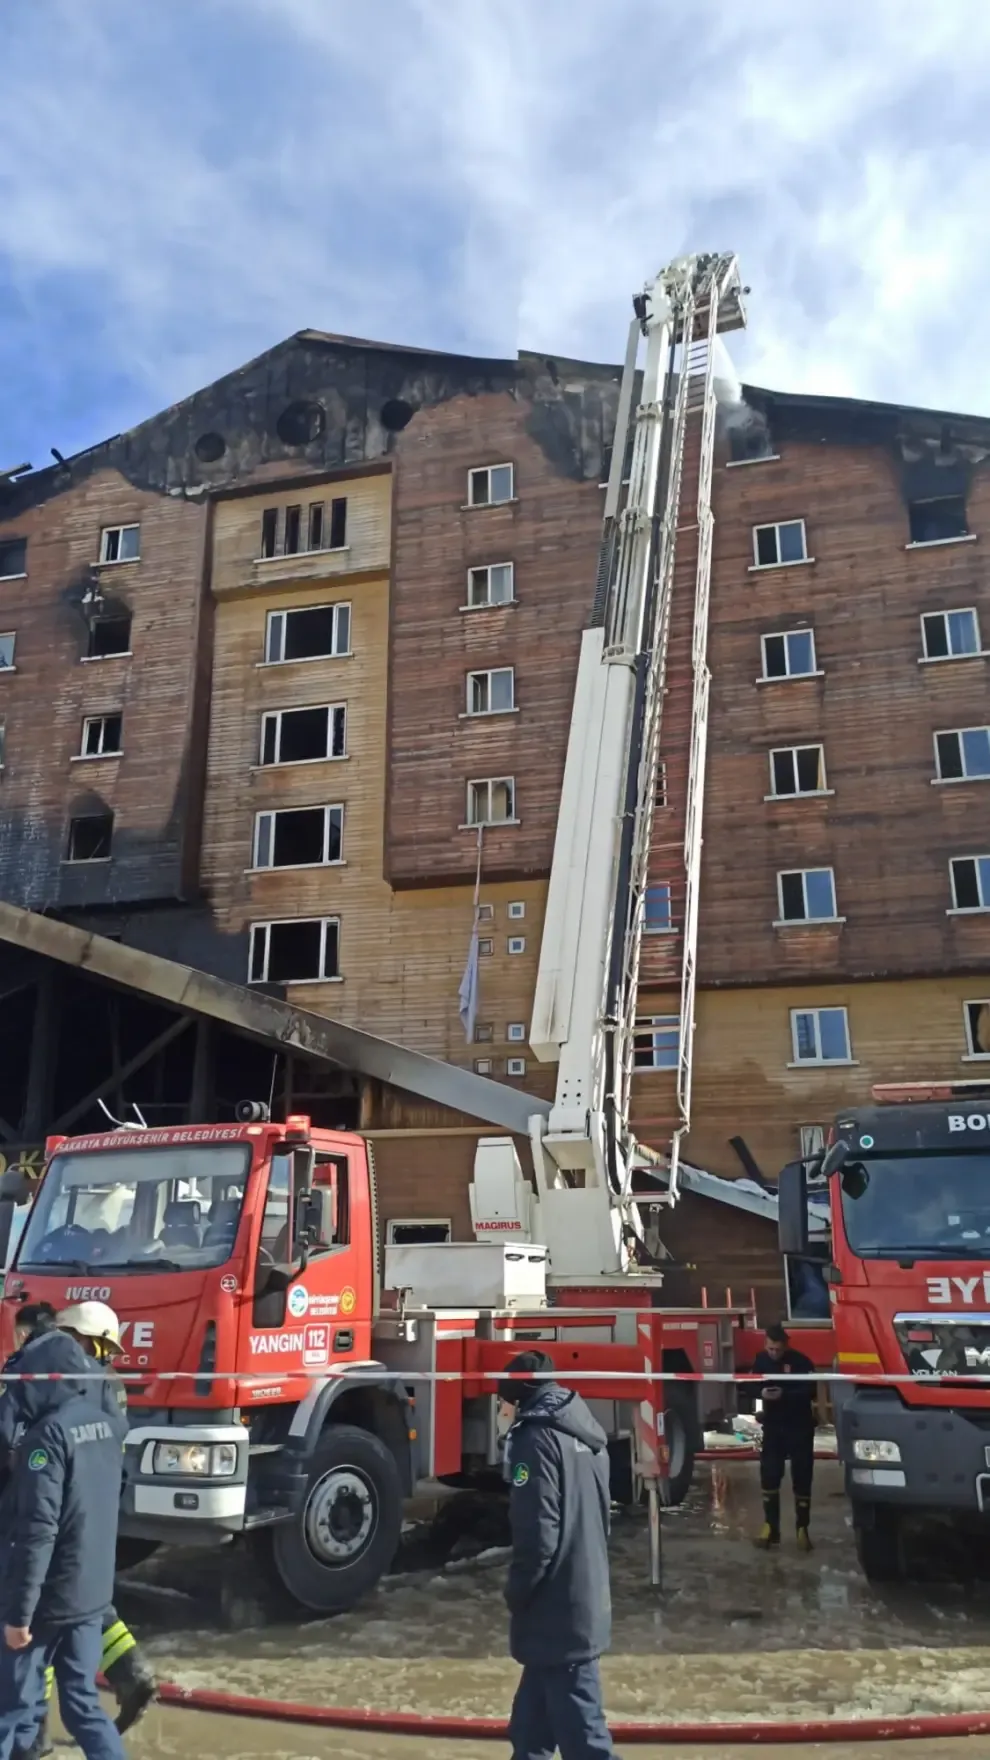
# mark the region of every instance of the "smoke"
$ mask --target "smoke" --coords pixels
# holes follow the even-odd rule
[[[743,389],[734,365],[722,338],[715,338],[714,385],[720,424],[723,431],[733,436],[735,443],[745,455],[756,456],[770,448],[769,432],[765,416],[745,401]]]

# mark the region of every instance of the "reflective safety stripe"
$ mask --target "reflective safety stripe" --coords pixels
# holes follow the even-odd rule
[[[136,1646],[136,1640],[124,1622],[119,1619],[104,1632],[102,1647],[102,1667],[105,1672]]]
[[[54,1687],[54,1668],[50,1666],[45,1669],[45,1698],[46,1702],[51,1699]]]

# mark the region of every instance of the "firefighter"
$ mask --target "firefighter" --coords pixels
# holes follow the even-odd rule
[[[580,1397],[553,1382],[553,1361],[535,1349],[518,1355],[507,1366],[508,1379],[498,1382],[499,1424],[506,1434],[506,1474],[509,1481],[512,1554],[505,1594],[510,1614],[510,1650],[522,1670],[509,1721],[513,1760],[546,1760],[558,1747],[565,1760],[615,1760],[602,1705],[598,1661],[612,1637],[609,1575],[610,1477],[606,1436]]]
[[[786,1328],[780,1322],[767,1327],[765,1349],[754,1358],[754,1372],[767,1377],[758,1391],[762,1402],[762,1440],[760,1466],[764,1521],[757,1544],[766,1550],[780,1544],[780,1489],[788,1460],[795,1503],[797,1544],[802,1551],[811,1552],[810,1519],[816,1421],[816,1386],[813,1379],[796,1379],[814,1375],[814,1366],[807,1356],[791,1348]]]
[[[53,1666],[63,1724],[88,1760],[124,1760],[120,1736],[101,1705],[95,1680],[100,1658],[102,1615],[112,1593],[125,1423],[119,1411],[109,1411],[100,1388],[89,1380],[89,1360],[76,1341],[59,1331],[49,1331],[25,1344],[20,1360],[38,1378],[9,1384],[2,1402],[13,1421],[14,1448],[6,1497],[7,1515],[0,1581],[0,1760],[9,1760],[26,1722],[43,1702],[45,1668]]]

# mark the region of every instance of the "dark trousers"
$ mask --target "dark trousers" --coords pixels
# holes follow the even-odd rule
[[[764,1427],[760,1463],[761,1488],[766,1492],[779,1491],[788,1461],[790,1462],[791,1478],[795,1498],[810,1499],[814,1464],[814,1429],[806,1425],[798,1427],[769,1425]]]
[[[35,1730],[44,1712],[46,1668],[53,1668],[62,1721],[87,1760],[125,1760],[125,1751],[113,1723],[101,1706],[96,1684],[102,1649],[102,1622],[99,1616],[85,1622],[36,1634],[34,1642],[24,1650],[12,1651],[0,1640],[0,1760],[8,1760],[26,1727]]]
[[[509,1728],[513,1760],[550,1760],[558,1750],[563,1760],[616,1760],[603,1709],[598,1659],[591,1660],[561,1667],[524,1667],[513,1703]]]

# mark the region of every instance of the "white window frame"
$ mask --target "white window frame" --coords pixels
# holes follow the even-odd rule
[[[790,1012],[792,1055],[791,1068],[847,1067],[853,1064],[848,1008],[844,1005],[823,1004],[815,1006],[792,1008]],[[826,1058],[821,1055],[821,1016],[826,1013],[840,1013],[844,1018],[846,1055],[839,1058]],[[812,1017],[814,1021],[814,1033],[817,1055],[811,1058],[800,1057],[798,1023],[800,1017]]]
[[[269,611],[266,615],[264,654],[263,665],[295,665],[348,657],[352,655],[351,641],[353,625],[351,603],[347,601],[318,606],[294,606]],[[333,639],[336,643],[342,613],[346,612],[348,644],[346,648],[334,648],[327,653],[285,658],[287,619],[297,612],[327,611],[332,613]],[[279,649],[278,657],[272,658],[273,645]],[[273,642],[273,636],[278,632],[277,640]]]
[[[467,474],[467,507],[473,510],[478,508],[509,505],[516,499],[514,466],[512,462],[503,460],[484,466],[472,467]],[[508,470],[510,474],[509,484],[510,494],[496,501],[491,499],[491,489],[492,473],[500,470]],[[473,493],[474,480],[481,476],[487,476],[488,488],[488,499],[475,501]]]
[[[837,896],[834,867],[829,866],[820,868],[777,871],[778,917],[775,926],[808,925],[827,923],[835,924],[845,920],[837,913]],[[807,876],[813,873],[827,873],[831,879],[832,903],[833,909],[829,916],[812,916],[808,914],[808,891]],[[789,917],[785,915],[783,882],[785,877],[800,876],[802,884],[802,894],[805,914],[800,917]]]
[[[494,1069],[494,1059],[490,1057],[474,1059],[474,1072],[480,1075],[487,1076],[493,1075]]]
[[[479,922],[483,921],[488,922],[494,921],[495,909],[493,903],[478,903],[476,914]]]
[[[674,934],[672,886],[670,882],[655,882],[647,885],[642,894],[643,924],[643,934],[651,936]],[[661,926],[650,925],[647,915],[647,898],[650,893],[659,893],[666,892],[667,898],[667,922]]]
[[[520,921],[525,919],[526,913],[526,906],[524,901],[510,901],[507,906],[507,918],[512,921]]]
[[[0,580],[9,581],[27,578],[27,567],[28,539],[11,533],[0,539],[0,555],[5,548],[13,550],[15,546],[23,545],[23,555],[24,567],[18,570],[10,571],[4,570],[0,575]]]
[[[507,1059],[506,1072],[509,1077],[523,1077],[526,1075],[527,1065],[525,1058],[512,1056]]]
[[[638,1018],[634,1023],[633,1074],[645,1074],[660,1071],[675,1071],[679,1068],[681,1053],[681,1015],[662,1015]],[[636,1062],[636,1041],[651,1036],[653,1061],[648,1064]],[[669,1062],[660,1063],[656,1062],[659,1040],[669,1041],[671,1034],[675,1034],[673,1059]]]
[[[969,1012],[970,1008],[990,1007],[990,996],[983,998],[968,998],[963,1001],[963,1013],[966,1048],[965,1062],[990,1062],[990,1051],[985,1051],[978,1048]]]
[[[801,1160],[807,1160],[824,1152],[828,1131],[825,1125],[812,1124],[814,1125],[800,1125],[798,1129],[800,1154]]]
[[[110,809],[103,813],[80,813],[70,815],[66,840],[64,861],[66,865],[79,866],[91,866],[109,863],[113,858],[113,839],[116,828],[116,817],[114,811]],[[88,819],[106,819],[110,819],[110,852],[106,856],[80,857],[71,855],[72,825]]]
[[[940,766],[939,739],[954,736],[959,742],[960,762],[965,757],[962,736],[968,733],[985,733],[990,744],[990,724],[981,725],[936,730],[933,736],[936,775],[932,782],[942,786],[969,782],[990,780],[990,766],[986,772],[969,774],[964,771],[961,776],[942,776]]]
[[[816,642],[813,628],[808,627],[781,631],[770,631],[761,635],[761,656],[762,666],[761,681],[779,683],[822,675],[822,670],[818,665]],[[789,644],[792,637],[808,638],[811,645],[811,668],[806,671],[792,671],[790,664],[790,653]],[[770,673],[768,669],[767,642],[776,640],[782,641],[784,645],[785,661],[785,673]]]
[[[270,919],[251,923],[249,928],[248,985],[275,982],[288,985],[341,982],[340,967],[340,916],[328,916],[316,917],[305,916],[299,917]],[[329,929],[335,930],[337,941],[337,971],[334,975],[305,977],[283,980],[270,980],[268,976],[270,960],[270,933],[272,929],[287,924],[299,925],[303,923],[319,923],[321,928],[319,966],[322,974],[326,964],[327,941]],[[255,962],[254,955],[256,938],[259,934],[265,937],[263,975],[257,977],[253,976]]]
[[[511,1043],[526,1043],[527,1031],[526,1024],[522,1022],[513,1022],[507,1024],[506,1035],[506,1042]]]
[[[524,953],[526,949],[526,938],[523,936],[510,936],[507,940],[507,953],[512,956],[520,955]]]
[[[446,1228],[446,1240],[447,1244],[453,1239],[451,1218],[426,1216],[428,1217],[398,1217],[388,1219],[386,1223],[386,1245],[404,1245],[395,1239],[395,1230],[402,1228]]]
[[[941,664],[954,661],[974,659],[984,655],[978,608],[971,606],[951,606],[943,610],[929,611],[920,614],[922,652],[918,664]],[[947,648],[949,639],[949,617],[967,614],[972,617],[976,643],[975,649],[954,653],[950,651],[940,655],[928,653],[927,626],[930,620],[942,618]]]
[[[465,716],[471,719],[483,719],[516,713],[514,667],[509,665],[469,671],[466,675],[466,693]],[[511,699],[508,706],[495,708],[490,706],[492,697],[492,682],[496,675],[509,675]],[[482,709],[473,708],[473,697],[476,681],[485,680],[489,707]]]
[[[510,776],[499,776],[486,778],[469,778],[466,785],[466,820],[463,829],[476,829],[480,826],[488,826],[495,827],[518,824],[515,778]],[[511,813],[507,817],[495,819],[490,817],[492,801],[492,789],[506,785],[511,792]],[[472,818],[472,810],[474,799],[472,790],[487,787],[488,795],[487,816],[482,818]]]
[[[773,521],[765,521],[752,527],[752,544],[753,562],[748,572],[763,571],[807,565],[815,560],[808,552],[806,524],[804,518]],[[771,563],[760,562],[758,551],[759,542],[758,535],[761,531],[773,530],[776,534],[775,540],[778,557],[780,556],[780,531],[782,527],[801,526],[803,556],[787,561],[778,560]]]
[[[101,529],[99,560],[100,566],[119,566],[140,561],[140,522],[130,522],[122,525],[106,527]],[[107,553],[110,538],[116,534],[118,542],[118,552],[121,546],[124,534],[131,531],[138,532],[138,546],[137,555],[125,557],[121,556],[109,557]]]
[[[464,611],[478,611],[486,609],[500,609],[516,603],[515,589],[514,562],[508,561],[473,566],[467,570],[466,603],[460,608]],[[495,569],[508,569],[509,596],[501,599],[491,597],[492,574]],[[485,576],[486,594],[485,598],[476,600],[472,598],[472,585],[475,577]]]
[[[985,863],[990,864],[990,851],[980,853],[955,856],[949,859],[950,891],[953,903],[949,914],[978,914],[990,911],[990,886],[984,888],[980,864]],[[974,906],[959,905],[955,869],[956,863],[969,862],[974,864],[977,892],[981,902]]]
[[[123,755],[122,737],[123,711],[107,711],[103,713],[85,717],[82,725],[81,742],[78,757],[88,759],[119,757]],[[103,739],[106,721],[118,717],[121,725],[120,732],[120,743],[112,749],[104,748]],[[99,726],[101,730],[98,751],[92,752],[87,750],[87,739],[89,728]]]
[[[480,937],[478,941],[478,951],[479,957],[493,957],[494,953],[494,941],[493,937]]]
[[[799,745],[771,748],[769,754],[770,790],[766,800],[791,800],[821,797],[834,792],[829,788],[823,741]],[[774,765],[775,756],[786,752],[794,755],[794,779],[797,784],[798,774],[796,754],[801,751],[815,750],[820,753],[820,777],[822,786],[813,790],[797,788],[793,791],[785,792],[777,792]]]
[[[16,631],[0,632],[0,644],[9,639],[10,645],[10,660],[5,662],[0,659],[0,672],[12,672],[16,670],[15,658],[16,654]]]
[[[252,862],[252,872],[283,872],[343,865],[344,806],[341,802],[321,805],[285,807],[258,811],[255,816]],[[323,858],[318,862],[286,864],[263,863],[260,858],[266,838],[269,849],[273,852],[277,818],[285,813],[323,812]],[[341,854],[331,859],[326,853],[329,847],[333,814],[339,815],[339,837]]]
[[[347,758],[347,705],[340,702],[329,704],[295,705],[288,708],[263,711],[261,716],[258,767],[266,770],[329,762],[340,762]],[[310,759],[297,759],[283,760],[278,756],[270,763],[266,763],[264,758],[266,725],[272,720],[276,721],[275,752],[281,751],[282,716],[311,711],[324,710],[328,713],[328,736],[332,735],[333,717],[338,713],[343,714],[343,750],[339,753],[329,752],[323,756]]]

